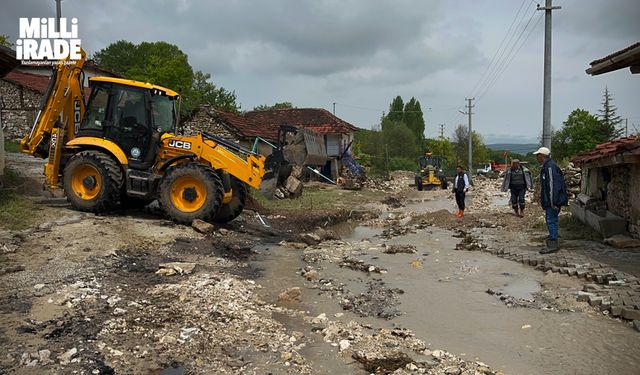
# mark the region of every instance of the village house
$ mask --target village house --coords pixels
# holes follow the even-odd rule
[[[273,128],[277,128],[282,125],[289,125],[310,130],[318,134],[323,137],[328,159],[322,170],[323,174],[336,180],[340,174],[342,167],[342,158],[343,154],[350,146],[357,128],[353,125],[341,119],[324,109],[314,108],[294,108],[288,109],[253,111],[247,112],[245,116],[251,123]]]
[[[193,117],[182,125],[186,134],[193,134],[202,131],[227,138],[247,148],[252,148],[257,137],[267,141],[273,145],[277,144],[278,131],[282,125],[286,125],[309,130],[320,137],[328,159],[321,166],[324,170],[323,174],[330,176],[335,180],[338,176],[341,168],[341,156],[353,140],[356,127],[330,113],[328,110],[312,108],[300,108],[273,110],[251,111],[241,115],[221,111],[205,105],[196,112]],[[270,155],[272,151],[272,146],[264,142],[258,142],[257,152],[264,155]]]
[[[571,203],[570,208],[573,215],[606,237],[627,233],[636,238],[640,238],[640,178],[640,136],[636,135],[616,139],[597,145],[595,149],[575,156],[572,160],[574,166],[581,168],[582,174],[580,193],[575,201]],[[622,69],[629,68],[632,75],[640,73],[640,41],[627,47],[590,62],[590,67],[586,69],[586,73],[594,76]]]
[[[576,201],[571,204],[571,213],[606,237],[629,232],[633,237],[640,238],[640,140],[638,136],[630,136],[617,139],[598,145],[594,150],[575,156],[572,160],[575,166],[582,169],[582,177],[581,190]]]

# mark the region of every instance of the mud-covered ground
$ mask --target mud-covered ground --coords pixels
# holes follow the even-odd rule
[[[30,197],[34,216],[25,229],[0,229],[0,374],[65,373],[87,374],[134,373],[177,374],[212,373],[256,374],[393,373],[467,374],[502,373],[500,364],[431,344],[429,330],[409,321],[411,288],[394,286],[395,265],[405,263],[407,272],[420,272],[442,255],[423,243],[403,243],[395,239],[446,233],[452,250],[458,242],[460,254],[495,251],[495,256],[509,257],[514,240],[533,251],[539,247],[541,232],[536,225],[539,215],[533,206],[521,220],[487,203],[505,198],[490,184],[479,186],[466,218],[458,220],[450,214],[453,207],[448,191],[417,192],[408,186],[410,175],[397,174],[395,180],[356,192],[324,189],[313,198],[326,194],[337,203],[284,209],[270,203],[268,208],[254,205],[233,222],[202,234],[190,226],[176,225],[153,209],[120,211],[103,216],[74,212],[61,197]],[[551,269],[540,271],[544,278],[540,289],[524,299],[498,287],[485,290],[501,307],[576,312],[600,319],[614,319],[575,297],[587,282]],[[579,240],[585,250],[569,249],[573,258],[590,257],[630,276],[640,263],[634,254],[596,251],[605,245]],[[464,261],[438,279],[436,285],[449,285],[483,271],[477,265]],[[617,325],[633,333],[630,320],[617,318]],[[379,261],[386,256],[395,260],[387,265]],[[573,373],[558,367],[554,373]],[[348,204],[358,194],[356,207]]]

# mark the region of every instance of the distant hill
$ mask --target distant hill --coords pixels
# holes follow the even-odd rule
[[[497,151],[507,151],[520,154],[526,154],[530,152],[536,151],[540,146],[536,143],[518,144],[506,143],[497,143],[491,144],[486,145],[489,149]]]

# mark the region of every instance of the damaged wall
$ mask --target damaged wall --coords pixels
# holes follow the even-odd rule
[[[603,190],[606,189],[606,202],[607,210],[616,215],[621,217],[629,222],[628,230],[635,238],[640,238],[640,199],[636,198],[640,196],[640,164],[620,164],[607,167],[593,168],[583,167],[583,176],[587,176],[582,181],[582,192],[599,200],[603,200]],[[606,184],[606,176],[609,176],[610,181]]]
[[[5,139],[10,140],[17,140],[22,138],[30,131],[42,98],[42,94],[24,87],[4,80],[0,80],[0,96],[3,102],[2,109],[2,126],[4,127]]]
[[[630,169],[629,188],[629,193],[630,213],[631,217],[630,221],[629,230],[635,238],[640,238],[640,164],[632,164]]]

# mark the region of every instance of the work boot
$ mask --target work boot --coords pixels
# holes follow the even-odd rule
[[[458,210],[457,212],[456,210],[455,216],[458,217],[459,217],[460,213],[460,210]]]
[[[515,215],[519,217],[520,215],[517,207],[515,207],[513,208]]]
[[[524,217],[524,208],[520,208],[520,212],[519,215],[520,217]]]
[[[546,243],[546,248],[539,251],[540,254],[548,254],[557,252],[559,249],[558,241],[556,240],[547,240]]]
[[[461,210],[459,214],[458,218],[463,218],[464,216],[464,211]]]

